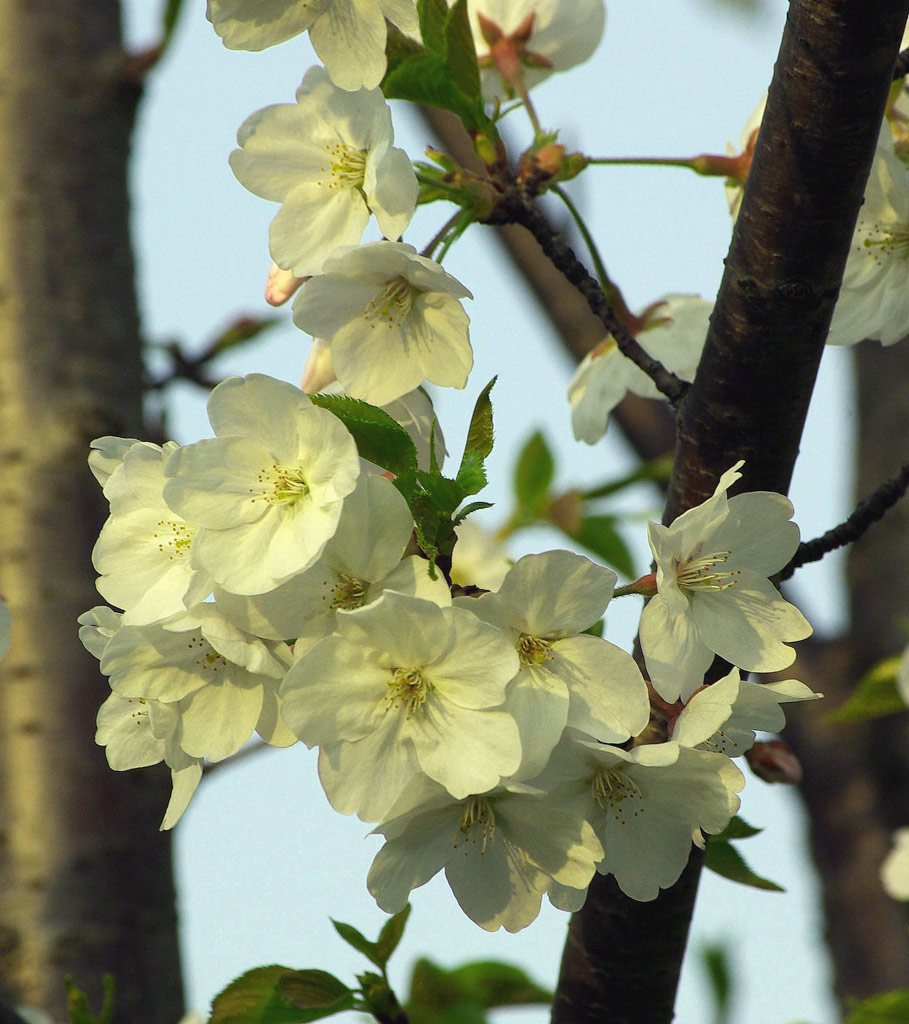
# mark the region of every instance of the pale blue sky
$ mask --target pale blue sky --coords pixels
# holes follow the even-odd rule
[[[328,916],[352,922],[369,935],[385,919],[365,890],[365,875],[378,844],[359,821],[335,815],[319,790],[312,755],[301,746],[222,766],[205,781],[176,832],[189,1005],[204,1010],[214,993],[250,966],[276,962],[331,970],[347,981],[365,965],[337,939]],[[314,57],[303,37],[257,55],[225,50],[207,22],[200,1],[188,2],[175,44],[149,83],[137,130],[133,185],[142,310],[149,339],[180,338],[197,345],[238,314],[266,312],[261,295],[268,264],[265,229],[276,208],[244,191],[226,165],[237,128],[250,112],[269,103],[288,102]],[[612,0],[603,44],[591,63],[539,87],[533,95],[543,124],[561,129],[563,142],[594,155],[684,155],[721,150],[738,132],[769,81],[786,7],[784,0],[766,0],[764,16],[746,21],[711,0]],[[496,525],[507,506],[507,474],[522,440],[539,425],[559,454],[561,484],[584,483],[621,472],[629,458],[616,436],[591,448],[572,441],[565,392],[572,366],[557,348],[533,302],[504,268],[483,227],[475,227],[446,259],[446,267],[474,292],[471,314],[476,366],[465,393],[440,393],[436,407],[452,449],[458,450],[475,395],[494,373],[497,440],[488,499],[499,503],[485,521]],[[750,778],[744,795],[743,816],[768,830],[742,848],[757,869],[787,887],[786,895],[763,894],[705,875],[691,945],[729,939],[741,986],[733,1017],[740,1024],[832,1020],[813,881],[807,871],[795,796]],[[642,306],[668,292],[715,293],[730,232],[721,184],[678,169],[591,169],[571,187],[600,243],[606,263],[632,306]],[[485,934],[462,915],[442,880],[437,879],[413,895],[414,913],[393,974],[400,983],[415,956],[426,954],[446,964],[492,957],[520,962],[545,984],[554,984],[568,917],[550,909],[519,936]],[[848,503],[845,464],[818,453],[848,452],[852,411],[844,352],[830,352],[792,492],[803,534],[812,537],[840,519]],[[261,371],[298,382],[309,341],[287,321],[263,343],[224,361],[222,373]],[[835,628],[843,613],[834,596],[818,603],[814,596],[832,588],[836,564],[800,573],[795,592],[817,628]],[[174,397],[170,427],[176,439],[186,443],[208,434],[202,398],[186,390]],[[153,41],[157,2],[125,0],[128,36],[135,46]],[[709,1019],[696,966],[683,979],[678,1018],[682,1023]],[[430,139],[420,124],[395,103],[396,142],[417,159]],[[448,213],[439,205],[422,210],[406,238],[421,248]],[[637,609],[615,607],[608,615],[610,639],[628,646]],[[515,547],[513,554],[565,543],[540,530]],[[658,518],[652,495],[639,491],[629,505]],[[502,1013],[502,1020],[542,1022],[545,1012]],[[643,528],[635,541],[642,568],[646,561]],[[518,115],[512,116],[512,134],[524,132]]]

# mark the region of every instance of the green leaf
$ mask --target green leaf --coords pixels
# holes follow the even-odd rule
[[[734,815],[727,826],[722,832],[711,838],[712,843],[718,840],[734,840],[750,838],[760,833],[763,829],[752,826],[746,822],[738,815]]]
[[[170,43],[178,21],[183,5],[184,0],[166,0],[162,17],[162,35],[158,60]]]
[[[412,57],[426,52],[423,46],[403,33],[390,23],[386,23],[387,32],[386,55],[387,66],[386,75],[400,64]]]
[[[827,716],[829,723],[844,724],[867,720],[907,710],[906,705],[900,694],[896,684],[896,675],[902,655],[898,655],[884,660],[873,667],[864,675],[846,704]]]
[[[311,397],[314,404],[331,412],[341,420],[353,436],[361,457],[397,475],[403,475],[414,472],[417,466],[417,457],[414,443],[407,431],[383,410],[362,401],[343,396],[317,394]]]
[[[602,639],[605,625],[605,619],[600,619],[582,632],[585,634],[591,635]]]
[[[721,876],[741,884],[764,890],[781,892],[785,891],[782,887],[771,881],[758,875],[750,869],[741,855],[728,841],[711,838],[708,844],[705,861],[705,866]]]
[[[730,1020],[729,1015],[732,987],[732,975],[728,948],[725,944],[715,943],[704,945],[700,950],[702,962],[705,969],[716,1009],[715,1020],[724,1024]]]
[[[384,968],[397,947],[403,935],[411,910],[409,902],[401,911],[394,915],[383,925],[376,944],[377,953],[381,961],[377,966]]]
[[[469,992],[474,1000],[485,1008],[520,1005],[550,1004],[554,994],[535,983],[524,971],[512,965],[495,961],[481,961],[466,964],[455,969],[451,973],[464,990]]]
[[[452,523],[455,527],[458,525],[471,514],[477,511],[493,507],[493,503],[480,501],[472,502],[461,508],[453,518]]]
[[[478,397],[472,414],[465,445],[464,460],[469,455],[477,454],[482,461],[491,453],[494,442],[494,434],[491,399],[490,394],[497,378],[493,377],[485,387]]]
[[[519,455],[513,478],[513,488],[520,518],[530,522],[537,520],[541,517],[546,506],[549,490],[554,477],[555,469],[554,457],[542,433],[538,430],[525,443]]]
[[[445,32],[446,60],[453,81],[463,94],[469,97],[479,98],[481,108],[483,103],[480,82],[480,78],[476,48],[469,21],[467,0],[458,0],[447,13]]]
[[[208,1024],[304,1024],[351,1007],[354,997],[338,979],[319,971],[296,971],[278,964],[250,970],[232,982],[214,999]],[[282,979],[293,979],[299,975],[322,975],[332,983],[323,982],[321,990],[324,999],[333,991],[340,992],[342,987],[347,997],[338,996],[336,1002],[329,1006],[321,1003],[318,1008],[308,1009],[293,1004],[282,990]],[[301,991],[314,995],[320,988],[314,980],[308,987],[304,981]]]
[[[210,350],[212,357],[220,355],[229,350],[254,340],[265,331],[283,322],[285,318],[277,316],[265,316],[263,317],[240,317],[235,320],[219,335],[215,338],[211,345]]]
[[[635,576],[633,559],[625,543],[615,528],[616,517],[607,515],[588,515],[581,517],[578,528],[571,536],[581,544],[596,555],[607,565],[612,567],[621,574],[631,578]]]
[[[445,0],[418,0],[417,6],[422,40],[427,50],[445,57],[446,51],[446,22],[448,14],[448,6]]]
[[[384,962],[380,962],[376,943],[367,939],[356,927],[330,918],[332,924],[339,935],[346,943],[365,956],[374,964],[380,968],[384,966]]]
[[[319,970],[300,970],[287,973],[278,981],[278,986],[283,996],[295,1007],[309,1011],[323,1011],[308,1018],[312,1020],[352,1008],[354,1004],[354,993],[338,979],[329,973]]]
[[[468,130],[478,132],[494,132],[486,116],[481,96],[468,96],[456,84],[443,56],[437,53],[424,52],[406,57],[388,70],[381,84],[382,91],[387,99],[403,99],[411,102],[449,110],[458,116]]]
[[[884,993],[880,993],[860,1002],[851,1002],[849,1008],[850,1013],[843,1024],[904,1024],[909,1018],[909,989],[905,988]]]
[[[70,975],[65,976],[64,981],[67,993],[67,1007],[70,1024],[112,1024],[115,988],[115,981],[112,975],[104,974],[102,978],[103,997],[101,1010],[97,1018],[90,1010],[87,994],[76,985]]]

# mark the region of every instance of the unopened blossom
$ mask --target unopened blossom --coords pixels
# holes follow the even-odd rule
[[[723,830],[740,805],[737,794],[745,784],[743,775],[730,759],[720,753],[691,749],[674,742],[640,745],[629,751],[600,743],[568,729],[542,777],[532,783],[551,790],[554,800],[585,799],[585,813],[605,852],[596,869],[604,874],[613,874],[621,890],[635,900],[650,901],[677,881],[689,859],[692,842],[702,831],[713,835]],[[567,894],[554,891],[551,897],[558,906],[566,902]]]
[[[738,669],[734,667],[726,676],[694,694],[676,721],[671,737],[682,745],[717,751],[732,757],[742,754],[754,744],[756,731],[778,733],[785,726],[785,717],[781,704],[792,702],[817,699],[821,697],[802,682],[792,679],[766,683],[756,683],[743,680]]]
[[[525,87],[530,88],[546,79],[553,72],[565,71],[590,58],[601,40],[605,24],[605,8],[603,0],[572,0],[571,4],[563,0],[469,0],[468,6],[471,28],[481,66],[481,82],[484,95],[488,100],[514,95],[514,90],[502,80],[491,51],[500,35],[510,44],[512,52],[505,57],[519,63]],[[485,32],[481,17],[486,21]]]
[[[499,541],[494,532],[479,524],[474,515],[457,524],[455,530],[457,537],[452,559],[451,580],[462,587],[473,586],[495,591],[501,585],[513,563],[504,545]]]
[[[580,362],[568,389],[573,431],[576,439],[592,444],[599,440],[606,431],[609,415],[629,390],[642,397],[655,399],[662,397],[651,378],[622,353],[610,334]],[[706,337],[713,304],[695,295],[668,295],[653,306],[653,312],[636,338],[645,351],[682,380],[693,381]]]
[[[424,379],[441,386],[464,388],[473,360],[468,331],[469,319],[459,300],[471,293],[437,263],[418,254],[411,245],[386,241],[339,249],[324,262],[322,273],[303,284],[293,304],[293,320],[299,328],[329,343],[333,370],[348,395],[382,406],[418,387]]]
[[[282,686],[283,714],[288,726],[309,746],[320,746],[320,779],[333,806],[342,813],[356,813],[365,821],[380,821],[408,782],[421,773],[433,778],[458,799],[490,789],[519,767],[522,746],[514,719],[502,708],[506,687],[517,671],[518,657],[506,636],[468,612],[386,590],[376,602],[337,618],[336,635],[325,638],[294,663]]]
[[[269,106],[251,115],[238,130],[239,148],[230,155],[230,166],[241,183],[257,196],[283,204],[269,227],[270,252],[274,262],[297,278],[319,273],[324,261],[335,247],[358,244],[372,212],[384,236],[397,240],[412,219],[419,189],[410,160],[403,150],[394,148],[391,113],[379,89],[347,91],[333,85],[323,67],[309,68],[296,94],[296,103]]]
[[[392,483],[383,476],[361,474],[354,491],[345,501],[337,530],[314,565],[269,592],[253,596],[234,595],[216,588],[217,604],[232,622],[255,636],[276,640],[309,636],[319,639],[333,633],[338,615],[360,608],[377,599],[386,588],[429,599],[447,594],[447,586],[439,574],[434,581],[429,575],[427,559],[415,556],[403,558],[413,530],[413,519],[406,502]]]
[[[669,527],[648,523],[648,538],[657,565],[656,584],[658,591],[645,606],[641,616],[640,639],[651,682],[666,701],[685,700],[702,684],[704,674],[716,655],[747,671],[772,672],[788,667],[796,656],[788,643],[808,637],[813,630],[798,609],[783,599],[768,578],[787,565],[799,544],[799,528],[790,520],[794,509],[788,499],[778,493],[755,491],[727,498],[726,491],[740,476],[740,462],[723,474],[712,497],[678,517]]]
[[[894,846],[883,861],[880,871],[881,881],[885,891],[894,899],[905,901],[909,901],[909,828],[897,829],[893,836]]]
[[[412,890],[424,884],[444,867],[447,880],[464,913],[488,932],[502,927],[513,933],[529,925],[538,915],[542,896],[552,883],[585,890],[603,850],[584,817],[580,802],[556,802],[545,793],[520,786],[504,786],[458,799],[429,779],[414,781],[392,808],[389,819],[373,830],[387,838],[369,870],[367,885],[381,908],[390,914],[403,909]]]
[[[202,758],[189,756],[178,744],[179,716],[176,706],[144,698],[128,697],[112,692],[98,711],[95,742],[104,747],[108,762],[112,769],[120,771],[149,766],[164,760],[171,770],[172,792],[161,827],[171,829],[183,814],[202,776]],[[87,650],[100,660],[110,639],[121,627],[121,615],[106,607],[99,606],[81,615],[79,636]]]
[[[648,722],[650,708],[646,686],[633,657],[605,640],[582,633],[601,618],[612,595],[617,574],[583,557],[564,550],[524,556],[510,569],[497,592],[457,600],[458,607],[471,607],[480,618],[498,627],[512,639],[521,665],[508,690],[506,709],[514,716],[520,730],[523,755],[520,776],[528,778],[541,772],[566,725],[587,732],[603,742],[620,743],[642,731]]]
[[[303,282],[304,278],[296,277],[291,271],[285,270],[272,261],[267,277],[264,295],[266,302],[275,307],[281,306],[290,299]]]
[[[377,87],[385,74],[386,19],[404,32],[415,32],[419,26],[414,0],[207,0],[207,17],[228,48],[257,51],[282,42],[308,30],[313,47],[337,86],[348,90]]]
[[[206,598],[211,592],[212,582],[207,573],[191,563],[190,550],[196,527],[171,509],[164,500],[164,462],[179,446],[170,441],[162,447],[146,442],[136,442],[129,445],[103,485],[110,504],[111,515],[102,528],[92,554],[93,563],[100,576],[97,582],[98,592],[110,603],[124,609],[123,624],[140,625],[162,620]]]
[[[192,564],[203,567],[220,586],[236,594],[263,593],[313,564],[336,529],[345,497],[354,489],[360,468],[354,440],[340,421],[328,411],[313,406],[309,398],[292,385],[254,373],[244,378],[231,377],[216,387],[208,401],[208,414],[216,436],[176,450],[166,462],[164,498],[169,507],[200,527],[192,540]]]
[[[109,676],[112,689],[123,697],[158,701],[174,706],[179,718],[176,742],[190,757],[220,760],[238,751],[255,730],[267,742],[277,746],[287,746],[296,741],[281,719],[278,687],[291,662],[290,650],[285,644],[266,641],[246,634],[229,622],[213,604],[202,604],[162,624],[143,626],[122,626],[105,645],[100,662],[101,671]]]

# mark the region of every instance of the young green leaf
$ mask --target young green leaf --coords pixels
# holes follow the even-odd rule
[[[884,660],[873,667],[862,677],[850,698],[842,707],[827,716],[827,721],[838,724],[844,724],[872,719],[906,710],[906,705],[897,689],[896,676],[901,656],[895,656]]]
[[[354,997],[350,993],[350,1005],[345,1005],[348,1001],[339,995],[336,1006],[305,1009],[293,1004],[283,992],[281,986],[282,979],[301,974],[321,974],[325,972],[298,972],[279,964],[250,970],[232,982],[214,999],[208,1024],[304,1024],[335,1012],[350,1008]],[[340,992],[339,986],[348,991],[338,979],[334,979],[335,991]],[[323,994],[330,993],[331,987],[325,984],[322,989]]]
[[[493,377],[485,387],[478,397],[473,410],[466,440],[462,466],[469,455],[477,455],[482,462],[491,453],[494,443],[494,434],[492,408],[490,394],[497,378]]]
[[[397,475],[402,475],[413,472],[417,466],[417,457],[414,443],[407,431],[383,410],[364,402],[344,396],[318,394],[311,397],[314,404],[331,412],[341,420],[353,436],[361,457]]]
[[[888,992],[879,993],[860,1002],[853,1001],[849,1007],[850,1013],[843,1024],[904,1024],[909,1018],[909,987]]]
[[[376,943],[376,952],[381,962],[377,962],[377,967],[384,968],[397,947],[403,935],[411,909],[409,902],[403,909],[386,921],[382,928]]]
[[[764,890],[781,892],[785,891],[780,885],[758,875],[750,869],[744,859],[734,847],[726,840],[711,839],[708,845],[705,860],[705,866],[719,875],[741,884]]]
[[[521,519],[531,522],[541,517],[544,511],[555,470],[555,462],[551,451],[541,431],[536,431],[525,443],[518,458],[513,477],[513,490]]]
[[[448,14],[448,4],[443,0],[418,0],[417,6],[420,25],[420,33],[427,50],[445,57],[446,49],[446,22]]]
[[[615,527],[616,517],[607,515],[589,515],[581,517],[577,530],[570,535],[581,544],[622,575],[633,578],[635,575],[633,559],[629,550]]]
[[[746,822],[738,815],[734,815],[725,829],[720,833],[712,837],[711,841],[714,842],[718,840],[734,840],[750,838],[762,832],[763,829],[752,826]]]
[[[293,1006],[315,1014],[307,1018],[311,1020],[353,1008],[355,1000],[353,992],[338,979],[329,973],[319,970],[299,970],[286,973],[278,982],[278,987],[281,993]]]
[[[346,943],[365,956],[374,964],[380,968],[385,965],[378,960],[377,944],[363,936],[361,932],[353,926],[342,922],[331,919],[332,924],[339,935]]]
[[[476,49],[469,21],[467,0],[458,0],[447,13],[445,29],[446,62],[455,85],[468,97],[477,98],[482,106],[482,99],[479,70]]]

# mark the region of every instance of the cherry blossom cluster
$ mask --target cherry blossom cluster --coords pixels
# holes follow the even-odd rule
[[[315,338],[301,389],[262,375],[230,378],[214,389],[207,407],[214,437],[183,446],[104,436],[93,443],[89,463],[111,507],[93,554],[103,605],[81,616],[81,634],[113,691],[98,713],[97,739],[116,771],[166,762],[174,786],[162,827],[171,828],[186,810],[205,765],[232,756],[255,734],[272,746],[318,748],[319,779],[333,808],[369,823],[386,840],[369,871],[368,886],[383,910],[398,912],[414,890],[443,870],[464,912],[485,929],[521,930],[537,916],[544,896],[562,910],[579,909],[595,873],[611,874],[629,897],[650,901],[679,878],[694,845],[724,830],[737,810],[744,778],[734,760],[752,747],[756,733],[783,726],[782,703],[817,697],[798,680],[753,684],[741,672],[779,672],[795,660],[790,643],[810,635],[810,625],[768,580],[790,560],[800,540],[788,499],[762,491],[728,496],[742,463],[723,474],[712,497],[669,525],[648,527],[656,572],[624,590],[648,594],[639,635],[649,683],[633,657],[595,633],[615,592],[616,572],[561,549],[520,558],[489,590],[452,585],[426,517],[426,504],[458,482],[440,476],[445,447],[421,383],[464,388],[472,365],[465,286],[403,240],[421,193],[412,163],[394,143],[390,111],[382,93],[387,28],[421,38],[414,0],[208,0],[208,16],[228,47],[257,50],[308,30],[324,66],[307,71],[294,102],[259,110],[242,125],[230,166],[247,189],[282,205],[270,228],[270,301],[293,299],[293,322]],[[604,26],[601,0],[583,0],[568,18],[564,2],[471,4],[471,24],[487,99],[505,96],[590,55]],[[606,339],[580,368],[570,390],[576,434],[591,443],[605,431],[607,413],[628,389],[651,396],[654,385]],[[642,345],[686,381],[694,377],[711,306],[696,297],[672,295],[644,311],[637,332]],[[394,422],[409,436],[414,466],[391,468],[336,407],[309,397],[332,383],[371,428]],[[715,657],[734,667],[719,681],[702,686]],[[361,243],[373,215],[384,238]]]

